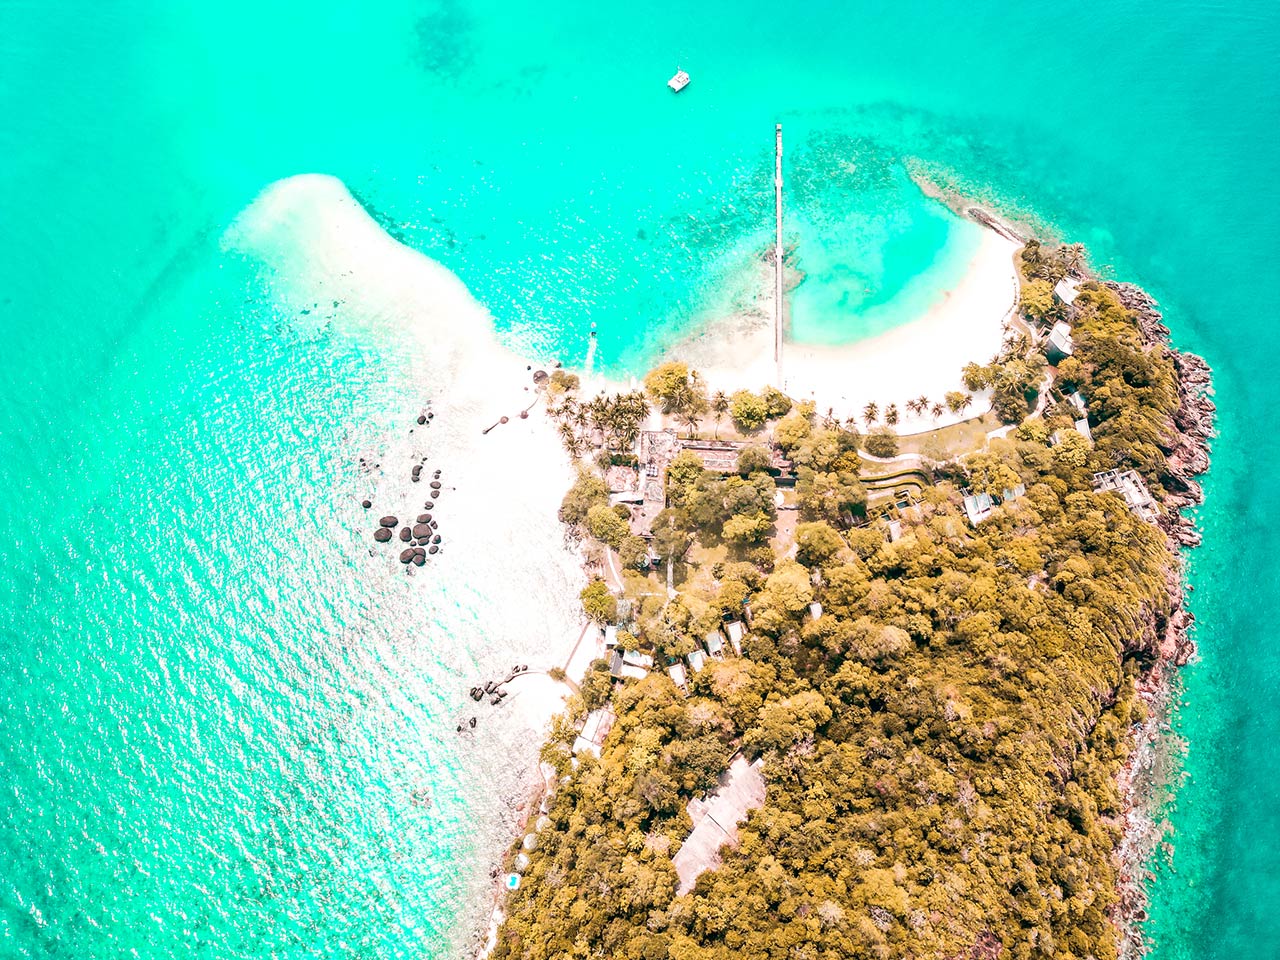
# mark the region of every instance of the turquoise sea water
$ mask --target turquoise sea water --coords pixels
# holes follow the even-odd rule
[[[731,305],[770,231],[772,123],[785,123],[791,236],[808,279],[795,295],[795,335],[812,341],[855,338],[904,320],[960,275],[976,236],[917,195],[903,168],[916,161],[964,189],[1090,245],[1101,265],[1145,285],[1163,301],[1179,343],[1204,353],[1215,367],[1222,426],[1192,574],[1202,659],[1187,671],[1175,729],[1187,741],[1186,779],[1170,810],[1175,854],[1157,865],[1149,932],[1157,958],[1270,957],[1280,933],[1280,709],[1280,652],[1270,639],[1280,581],[1275,466],[1280,460],[1270,369],[1277,347],[1271,254],[1280,238],[1280,19],[1272,5],[1130,2],[1072,8],[1050,3],[865,5],[667,4],[626,11],[587,4],[392,2],[370,9],[321,4],[0,3],[0,564],[7,575],[0,599],[0,954],[21,957],[446,957],[462,938],[504,800],[490,784],[502,743],[479,757],[460,748],[453,726],[474,671],[509,660],[507,641],[483,630],[484,589],[408,593],[370,573],[348,504],[362,443],[386,430],[407,374],[384,345],[298,336],[250,266],[219,250],[222,229],[269,182],[302,172],[340,176],[395,235],[455,270],[515,342],[576,360],[595,321],[605,366],[638,371],[664,339]],[[662,85],[679,62],[695,80],[678,98]],[[426,812],[405,799],[422,783],[433,792]]]

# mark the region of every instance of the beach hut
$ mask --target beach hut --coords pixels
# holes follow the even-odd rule
[[[617,634],[618,630],[617,626],[611,624],[604,627],[604,642],[607,649],[613,649],[617,643]]]
[[[525,835],[522,841],[522,847],[524,851],[531,852],[536,849],[538,841],[535,833],[530,833]]]
[[[741,656],[742,652],[742,642],[745,636],[745,627],[743,623],[739,621],[731,621],[725,627],[730,643],[734,650],[735,654]]]
[[[709,655],[716,659],[724,659],[724,638],[722,633],[717,629],[709,632],[704,639],[704,645]]]
[[[616,650],[615,657],[619,659],[619,666],[617,676],[626,679],[643,679],[648,673],[653,664],[653,657],[634,651],[623,651],[619,654]]]
[[[1002,493],[1002,501],[1008,501],[1013,500],[1025,496],[1026,492],[1025,484],[1019,484],[1014,487],[1004,489]]]
[[[675,685],[682,690],[687,689],[687,675],[683,664],[677,662],[668,667],[668,673]]]
[[[990,516],[993,508],[993,501],[989,493],[982,493],[978,494],[965,494],[964,499],[964,509],[971,524],[975,526]]]
[[[690,669],[695,673],[700,672],[705,666],[706,657],[702,650],[696,649],[688,654],[686,658]]]
[[[517,855],[514,861],[514,868],[517,873],[522,873],[527,870],[531,863],[530,859],[524,852],[517,854]]]
[[[895,518],[888,521],[887,528],[888,539],[891,543],[896,542],[902,537],[902,524],[900,519]]]
[[[1078,391],[1066,397],[1081,416],[1087,415],[1087,407],[1085,399]]]
[[[1069,307],[1073,305],[1079,295],[1079,282],[1073,278],[1069,277],[1064,277],[1054,286],[1054,293],[1057,297],[1064,305]]]
[[[808,609],[811,619],[815,621],[819,619],[822,616],[823,610],[822,606],[819,602],[815,601],[810,603]]]
[[[1046,339],[1045,354],[1050,363],[1055,364],[1072,355],[1075,350],[1071,336],[1071,326],[1063,321],[1055,323]]]

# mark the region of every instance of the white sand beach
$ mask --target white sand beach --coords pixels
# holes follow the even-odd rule
[[[500,344],[489,315],[450,270],[388,236],[335,177],[305,174],[272,184],[236,219],[223,238],[224,247],[251,256],[268,268],[275,298],[304,310],[314,302],[341,304],[335,312],[315,311],[299,318],[300,325],[330,323],[337,334],[386,345],[389,362],[403,362],[421,391],[405,397],[404,430],[379,440],[381,462],[407,464],[429,452],[432,465],[443,463],[446,491],[440,509],[446,540],[430,574],[454,604],[463,605],[477,642],[503,671],[516,659],[539,671],[564,664],[578,637],[582,615],[576,594],[584,580],[579,557],[565,547],[556,511],[573,471],[549,420],[540,411],[529,362]],[[513,686],[509,718],[539,732],[562,706],[567,686],[532,675]],[[377,512],[419,513],[426,486],[411,484],[406,466],[375,477],[370,492]],[[428,428],[409,433],[427,395],[438,416]],[[459,651],[459,663],[481,653]]]
[[[1006,322],[1013,316],[1018,286],[1014,258],[1018,245],[988,229],[960,284],[944,292],[924,316],[873,338],[843,346],[784,343],[783,388],[793,399],[814,401],[820,415],[832,408],[839,418],[860,417],[865,404],[875,402],[882,412],[889,403],[896,403],[900,414],[898,433],[908,434],[932,429],[978,415],[991,407],[988,394],[975,394],[971,405],[960,414],[913,415],[905,403],[922,395],[940,403],[948,391],[964,391],[960,369],[970,361],[986,363],[1000,350]],[[773,345],[772,272],[755,309],[716,322],[672,348],[668,358],[684,360],[700,371],[712,390],[756,389],[776,381]]]

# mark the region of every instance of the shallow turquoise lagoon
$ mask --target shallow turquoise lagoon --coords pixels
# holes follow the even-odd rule
[[[467,935],[505,806],[483,760],[460,750],[452,730],[470,676],[508,654],[482,627],[483,596],[434,595],[408,617],[405,596],[368,576],[340,494],[353,483],[360,444],[384,431],[406,373],[386,345],[299,337],[250,266],[219,250],[222,229],[269,182],[305,171],[340,176],[392,234],[455,270],[514,344],[576,362],[596,322],[603,366],[637,373],[664,343],[736,304],[771,234],[773,123],[785,124],[789,239],[807,278],[794,297],[794,337],[827,342],[868,336],[913,317],[962,274],[978,234],[920,196],[906,174],[915,168],[1093,250],[1101,267],[1146,285],[1165,303],[1176,338],[1214,364],[1222,420],[1193,575],[1202,659],[1188,671],[1174,729],[1186,741],[1185,782],[1169,810],[1175,854],[1157,865],[1149,932],[1157,958],[1268,957],[1280,932],[1279,647],[1271,641],[1280,577],[1274,465],[1280,458],[1270,369],[1280,343],[1272,317],[1280,151],[1280,17],[1269,3],[955,4],[666,4],[624,9],[584,3],[394,2],[367,8],[320,3],[58,3],[0,2],[0,509],[0,789],[0,954],[22,957],[447,957]],[[677,98],[663,84],[678,64],[695,79]],[[404,798],[427,783],[435,801],[425,814]]]

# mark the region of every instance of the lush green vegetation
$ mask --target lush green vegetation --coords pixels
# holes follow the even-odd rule
[[[687,574],[674,601],[655,591],[635,604],[626,643],[653,653],[658,668],[693,649],[705,632],[751,610],[743,657],[710,663],[682,694],[661,670],[612,690],[618,720],[599,758],[568,756],[577,718],[611,694],[607,672],[594,668],[542,754],[566,775],[498,941],[498,958],[671,958],[1002,957],[1115,958],[1115,856],[1122,815],[1114,777],[1126,754],[1127,730],[1142,712],[1132,686],[1169,611],[1165,577],[1173,558],[1163,532],[1137,519],[1115,495],[1092,492],[1091,472],[1122,465],[1138,468],[1158,495],[1178,397],[1173,364],[1164,348],[1143,346],[1132,318],[1108,289],[1087,283],[1073,316],[1076,351],[1068,385],[1086,396],[1095,446],[1069,428],[1078,414],[1054,387],[1043,412],[982,452],[950,463],[900,520],[903,536],[891,544],[881,525],[865,523],[855,434],[799,408],[778,422],[774,436],[798,465],[799,524],[791,541],[768,543],[776,518],[775,485],[760,458],[743,453],[738,474],[713,475],[682,453],[667,476],[668,506],[655,526],[654,552],[680,560],[695,544],[724,558]],[[768,799],[741,827],[741,845],[679,898],[671,858],[691,829],[685,803],[711,788],[737,750],[763,757]],[[1025,417],[1046,368],[1028,342],[974,374],[973,390],[994,383],[1015,422]],[[566,497],[561,517],[610,538],[617,532],[598,481],[585,474]],[[960,510],[960,488],[998,493],[1021,482],[1027,490],[974,529]],[[1071,252],[1035,247],[1022,263],[1029,282],[1057,280]],[[603,584],[592,584],[583,597],[598,617]],[[807,609],[816,598],[824,611],[815,621]]]

